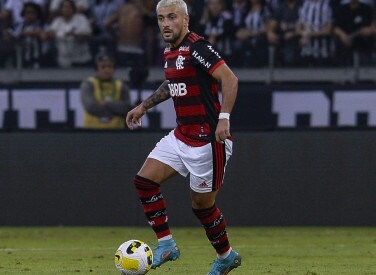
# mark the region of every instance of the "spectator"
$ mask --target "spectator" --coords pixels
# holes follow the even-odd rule
[[[243,25],[236,33],[236,37],[242,42],[243,52],[245,53],[243,66],[259,67],[267,65],[268,57],[268,46],[266,36],[266,25],[271,15],[269,9],[266,4],[264,0],[250,0],[250,8],[244,20]]]
[[[0,67],[9,66],[15,66],[16,62],[16,42],[14,38],[14,30],[18,27],[23,23],[23,19],[21,14],[24,4],[24,3],[31,2],[39,5],[43,7],[45,3],[45,0],[20,0],[16,1],[12,0],[6,0],[0,11],[1,26],[0,45]]]
[[[3,29],[5,30],[9,28],[13,28],[20,24],[22,24],[23,20],[21,13],[23,9],[25,3],[30,2],[32,2],[41,6],[44,12],[44,9],[46,1],[44,0],[7,0],[5,3],[3,10],[1,12],[1,16],[3,23]]]
[[[16,63],[16,52],[14,40],[11,34],[8,29],[4,29],[3,26],[3,21],[0,27],[0,68],[9,67],[14,67]]]
[[[293,65],[297,65],[298,61],[299,53],[298,41],[299,41],[296,31],[296,25],[298,21],[299,15],[299,0],[285,0],[277,9],[272,15],[271,20],[269,21],[267,34],[269,43],[272,45],[276,46],[276,63],[279,64],[289,66]]]
[[[144,31],[145,23],[143,11],[139,4],[132,3],[126,3],[119,10],[109,21],[108,25],[112,33],[114,34],[116,42],[116,58],[118,66],[134,66],[146,63],[144,45]]]
[[[266,2],[272,13],[277,11],[280,7],[283,2],[284,1],[278,0],[266,0]]]
[[[249,0],[236,0],[232,1],[227,0],[227,7],[229,7],[229,9],[232,15],[232,19],[234,30],[235,35],[237,32],[243,25],[244,20],[249,10],[250,3]],[[233,41],[233,53],[232,58],[233,62],[232,62],[234,66],[239,66],[241,65],[243,61],[243,57],[242,52],[243,50],[241,41],[235,37]]]
[[[144,31],[144,36],[143,47],[145,51],[145,60],[147,65],[151,65],[155,63],[155,59],[157,54],[156,50],[158,50],[155,46],[158,41],[156,33],[157,33],[157,27],[155,23],[156,21],[156,11],[155,13],[156,1],[154,0],[141,0],[140,4],[143,15]]]
[[[84,127],[90,129],[119,129],[124,127],[124,118],[130,107],[130,101],[129,90],[125,84],[120,80],[114,78],[115,66],[115,62],[114,58],[111,54],[104,52],[99,52],[95,58],[95,67],[97,72],[96,76],[91,77],[82,82],[80,89],[82,102],[85,110],[84,119]]]
[[[237,30],[241,27],[242,27],[243,22],[249,10],[250,2],[247,0],[234,0],[229,3],[228,5],[230,10],[232,14],[233,22],[233,24],[236,30]]]
[[[84,66],[90,64],[91,58],[88,42],[88,38],[91,34],[91,28],[88,20],[85,15],[77,13],[75,3],[71,0],[63,0],[61,4],[61,16],[56,17],[53,21],[46,35],[47,38],[54,38],[55,43],[57,50],[57,62],[60,67],[65,68],[73,66]]]
[[[42,35],[44,31],[44,26],[42,10],[41,6],[32,2],[25,3],[21,14],[24,19],[24,21],[20,24],[16,28],[14,35],[17,39],[21,47],[22,61],[23,67],[30,68],[38,68],[42,65],[43,61],[43,55],[46,48],[42,40]]]
[[[234,35],[234,28],[231,13],[225,9],[225,5],[224,0],[208,0],[207,6],[204,12],[203,17],[201,21],[201,29],[200,33],[204,35],[207,40],[217,49],[227,64],[232,64],[233,45]]]
[[[50,0],[49,9],[49,22],[52,22],[54,18],[59,15],[59,8],[61,5],[62,0]],[[77,13],[82,13],[86,15],[87,17],[89,14],[88,15],[90,0],[74,0],[77,9]]]
[[[372,62],[375,63],[376,63],[376,5],[374,5],[372,9],[373,13],[373,20],[371,26],[368,30],[368,31],[371,35],[373,39],[372,56]]]
[[[336,43],[336,61],[338,65],[352,65],[353,50],[359,54],[361,64],[366,64],[370,62],[372,54],[372,34],[369,30],[372,24],[372,10],[369,5],[362,3],[358,0],[351,0],[351,2],[340,6],[335,18],[334,33],[337,38]]]
[[[89,40],[90,48],[91,52],[93,56],[98,53],[101,49],[105,49],[110,52],[114,53],[116,48],[114,45],[115,43],[113,35],[109,32],[108,27],[110,23],[111,18],[119,11],[120,7],[124,4],[124,0],[91,0],[93,4],[89,12],[89,17],[91,25],[93,31],[92,35]]]
[[[204,10],[206,5],[206,1],[198,0],[185,0],[187,7],[189,16],[189,20],[190,30],[192,32],[200,31],[200,19],[202,18],[202,14]]]
[[[300,50],[300,54],[303,64],[307,64],[316,66],[317,65],[321,66],[330,64],[331,52],[331,41],[330,37],[332,29],[332,10],[329,4],[329,0],[305,0],[299,12],[299,20],[297,26],[297,32],[300,37],[299,44]]]

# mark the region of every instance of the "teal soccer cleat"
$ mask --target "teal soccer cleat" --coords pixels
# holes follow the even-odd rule
[[[228,257],[224,259],[218,259],[214,261],[212,268],[208,274],[206,275],[224,275],[228,274],[231,270],[240,266],[241,264],[241,257],[238,253],[233,250],[232,250]]]
[[[180,251],[173,239],[168,240],[164,241],[159,242],[159,243],[155,250],[153,254],[153,262],[151,266],[152,269],[155,269],[168,261],[173,261],[177,260],[180,256]]]

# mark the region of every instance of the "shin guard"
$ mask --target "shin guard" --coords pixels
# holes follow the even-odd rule
[[[212,245],[218,254],[223,254],[229,250],[230,246],[227,235],[226,228],[226,221],[223,215],[219,209],[214,204],[211,208],[205,209],[192,209],[193,212],[200,221],[204,228],[207,236]]]
[[[144,212],[150,225],[153,229],[158,239],[162,238],[171,234],[168,223],[168,218],[166,212],[166,204],[162,194],[161,193],[159,184],[156,183],[150,180],[137,175],[136,175],[134,179],[134,184],[138,192],[138,196],[142,204]]]

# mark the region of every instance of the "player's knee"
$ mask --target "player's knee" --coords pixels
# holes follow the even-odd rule
[[[136,175],[133,182],[135,186],[138,190],[148,190],[157,189],[159,188],[159,184],[153,181],[146,178],[142,177],[138,175]]]
[[[217,192],[215,191],[216,192],[204,193],[191,192],[191,196],[192,206],[193,209],[206,209],[211,208],[215,205],[215,201]]]

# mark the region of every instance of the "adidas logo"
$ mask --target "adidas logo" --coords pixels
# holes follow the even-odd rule
[[[206,188],[210,186],[209,185],[207,182],[203,181],[201,184],[200,183],[198,187],[202,188]]]

